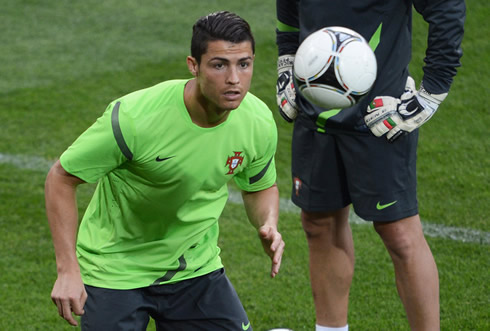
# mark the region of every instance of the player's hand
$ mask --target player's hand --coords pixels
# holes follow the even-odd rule
[[[422,87],[417,92],[414,81],[409,75],[404,93],[399,99],[391,97],[385,96],[376,97],[367,109],[367,114],[364,118],[366,124],[375,136],[380,137],[386,134],[386,138],[391,142],[395,141],[397,138],[418,128],[430,119],[436,112],[440,104],[447,95],[447,93],[439,94],[431,94]]]
[[[263,248],[266,253],[271,259],[272,264],[271,269],[271,277],[274,278],[278,274],[280,267],[285,246],[285,244],[280,233],[278,232],[276,227],[265,225],[260,227],[258,233],[262,243]]]
[[[59,274],[51,293],[51,298],[54,304],[57,306],[59,315],[63,318],[70,324],[74,326],[79,325],[71,313],[80,316],[84,314],[84,306],[87,298],[87,294],[79,272],[75,273],[69,273]]]
[[[291,122],[297,117],[298,109],[296,102],[296,93],[293,78],[293,71],[294,55],[283,55],[279,57],[277,62],[278,78],[276,86],[276,95],[279,112],[286,121]]]

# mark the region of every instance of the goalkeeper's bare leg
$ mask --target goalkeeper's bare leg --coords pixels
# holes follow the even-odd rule
[[[302,210],[302,222],[308,243],[309,249],[310,277],[316,312],[316,323],[323,326],[336,327],[342,327],[347,325],[347,319],[349,292],[354,270],[354,249],[351,231],[348,221],[349,206],[332,213],[306,212]]]
[[[419,215],[415,215],[395,222],[383,223],[374,221],[374,227],[382,239],[393,261],[398,292],[405,308],[410,326],[412,330],[440,330],[439,295],[439,283],[437,267],[430,249],[424,237]]]

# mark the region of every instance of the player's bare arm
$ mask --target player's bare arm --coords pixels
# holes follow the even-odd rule
[[[242,192],[243,201],[249,219],[252,224],[258,231],[264,250],[269,256],[272,262],[271,271],[271,277],[275,277],[279,271],[285,244],[277,228],[279,212],[279,195],[277,186],[275,184],[267,189],[255,192]]]
[[[59,315],[63,317],[70,324],[75,326],[79,323],[73,318],[72,312],[78,315],[83,315],[83,307],[87,296],[81,278],[80,271],[75,251],[77,230],[78,226],[78,215],[76,199],[76,187],[84,181],[66,172],[58,160],[52,167],[48,174],[45,185],[46,212],[52,235],[56,258],[58,277],[53,287],[51,298],[58,309]]]

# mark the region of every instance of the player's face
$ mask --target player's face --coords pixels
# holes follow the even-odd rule
[[[202,55],[200,64],[195,66],[195,74],[202,96],[206,101],[208,107],[214,107],[220,110],[232,110],[238,107],[248,91],[250,87],[253,71],[253,65],[254,55],[252,49],[251,42],[234,43],[220,40],[209,42],[207,52]]]

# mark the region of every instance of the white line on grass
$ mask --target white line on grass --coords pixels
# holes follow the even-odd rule
[[[424,233],[426,236],[433,237],[444,238],[462,242],[486,244],[490,244],[490,232],[481,231],[472,229],[457,227],[449,227],[444,225],[422,222]],[[300,209],[296,206],[288,199],[280,198],[280,211],[286,213],[297,213],[299,218]],[[354,213],[354,212],[351,208],[349,216],[349,221],[351,224],[370,225],[371,223],[364,220]],[[238,204],[243,202],[242,200],[240,192],[230,190],[229,195],[229,202]]]
[[[6,154],[0,153],[0,164],[9,164],[14,166],[20,169],[27,169],[36,171],[40,171],[47,172],[50,168],[54,162],[53,161],[49,161],[41,157],[24,155],[18,155]]]
[[[472,229],[456,227],[450,227],[438,224],[434,224],[422,222],[425,235],[432,237],[444,238],[462,242],[486,244],[490,244],[490,232],[481,231]],[[7,164],[12,165],[20,169],[27,169],[37,171],[47,172],[54,162],[40,157],[32,156],[8,154],[0,153],[0,164]],[[294,213],[299,215],[300,209],[296,206],[288,199],[280,198],[280,211],[284,213]],[[229,201],[235,204],[239,204],[243,203],[240,192],[230,189],[229,192]],[[367,225],[371,222],[366,222],[358,216],[351,210],[349,222],[355,224]]]

